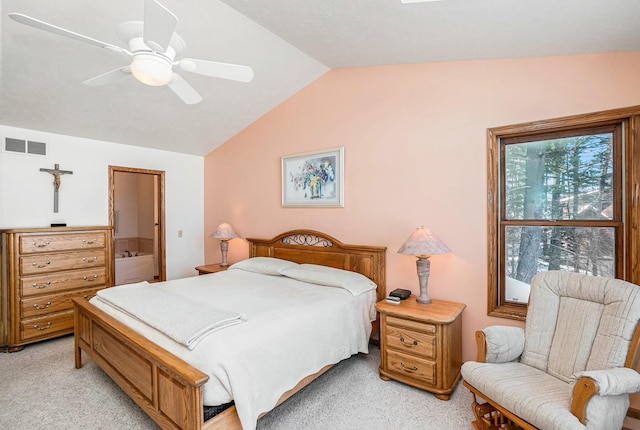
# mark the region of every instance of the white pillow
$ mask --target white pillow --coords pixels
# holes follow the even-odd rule
[[[255,257],[240,261],[230,266],[227,270],[237,269],[274,276],[282,276],[280,271],[285,269],[294,267],[299,265],[297,263],[286,260],[270,257]]]
[[[355,296],[377,288],[376,284],[368,278],[359,273],[325,266],[310,264],[303,264],[285,269],[280,272],[283,275],[300,281],[340,288],[345,289]]]

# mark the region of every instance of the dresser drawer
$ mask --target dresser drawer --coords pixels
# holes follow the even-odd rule
[[[79,249],[96,248],[100,248],[105,247],[105,232],[97,231],[98,232],[76,233],[71,234],[39,235],[24,235],[20,237],[20,253],[24,254],[29,253],[38,253]]]
[[[55,273],[48,275],[25,277],[20,280],[21,288],[21,296],[25,297],[37,295],[44,295],[66,290],[94,288],[104,286],[106,282],[105,267],[100,267],[92,269],[73,271],[59,274]]]
[[[89,301],[101,288],[94,288],[85,290],[75,291],[59,294],[36,296],[21,300],[21,318],[30,318],[61,311],[73,309],[72,298],[84,298]]]
[[[431,361],[389,350],[388,349],[386,359],[387,367],[387,371],[395,374],[402,378],[403,377],[407,377],[433,385],[436,385],[436,363]]]
[[[105,248],[99,248],[94,250],[72,252],[53,254],[42,254],[25,256],[20,258],[20,267],[22,275],[28,275],[66,270],[79,269],[90,267],[105,266]]]
[[[424,358],[436,358],[436,336],[422,332],[392,325],[387,324],[385,335],[386,344],[387,348],[403,351],[403,352],[417,355]]]
[[[74,323],[73,314],[73,310],[47,315],[38,318],[34,318],[22,321],[20,325],[20,333],[21,341],[24,341],[40,337],[50,337],[54,334],[61,334],[65,332],[72,332]]]

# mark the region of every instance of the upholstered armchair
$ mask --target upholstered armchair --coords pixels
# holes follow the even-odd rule
[[[464,384],[474,395],[473,411],[476,417],[474,424],[476,429],[506,428],[543,429],[589,429],[600,430],[621,428],[629,405],[629,393],[640,392],[640,374],[635,370],[640,336],[638,325],[640,318],[640,287],[624,281],[565,272],[550,271],[537,274],[532,281],[525,328],[496,326],[490,327],[476,333],[478,344],[478,360],[464,363],[461,370]],[[477,397],[483,398],[486,403],[480,403]]]

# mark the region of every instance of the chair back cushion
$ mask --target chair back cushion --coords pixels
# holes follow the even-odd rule
[[[585,370],[607,369],[624,366],[637,323],[640,319],[640,287],[622,280],[591,276],[561,271],[540,272],[532,281],[525,331],[525,345],[521,360],[525,364],[535,367],[569,383],[573,373]]]

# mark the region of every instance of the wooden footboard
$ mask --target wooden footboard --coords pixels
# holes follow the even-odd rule
[[[232,406],[223,412],[204,422],[202,386],[210,378],[204,373],[155,344],[104,312],[82,299],[74,300],[75,333],[74,337],[75,365],[78,369],[82,367],[82,351],[94,360],[129,397],[134,400],[162,429],[208,430],[216,429],[235,430],[242,430],[235,406]],[[284,394],[277,403],[279,405],[332,367],[328,365],[316,373],[305,378],[295,387]]]
[[[85,353],[95,361],[160,427],[168,429],[194,429],[198,430],[203,428],[203,412],[202,385],[209,379],[207,375],[161,348],[84,300],[74,300],[75,316],[75,366],[79,369],[82,365],[81,352]]]

